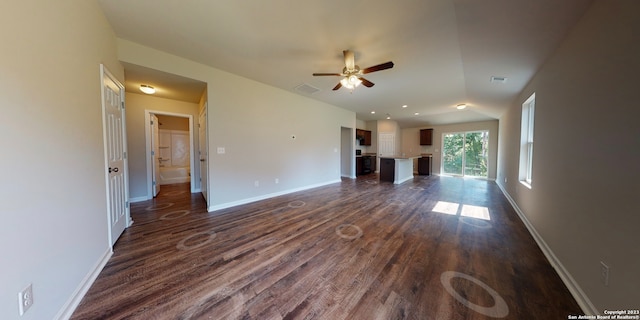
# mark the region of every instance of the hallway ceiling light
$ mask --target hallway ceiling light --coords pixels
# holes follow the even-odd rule
[[[457,109],[462,110],[466,108],[468,106],[465,104],[458,104],[456,107]]]
[[[143,93],[148,94],[154,94],[156,91],[154,87],[145,84],[141,84],[143,85],[140,85],[140,89]]]

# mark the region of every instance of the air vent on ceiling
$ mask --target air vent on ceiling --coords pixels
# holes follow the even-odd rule
[[[490,80],[490,82],[495,83],[504,83],[508,80],[507,79],[506,77],[496,76],[492,76]]]
[[[321,90],[317,88],[305,83],[304,83],[295,87],[295,90],[302,93],[309,94],[313,94]]]

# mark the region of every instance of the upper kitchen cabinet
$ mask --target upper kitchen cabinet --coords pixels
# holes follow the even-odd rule
[[[372,141],[372,132],[368,130],[356,129],[356,139],[359,140],[361,146],[370,146]]]
[[[420,132],[420,145],[432,145],[433,131],[433,129],[421,129]]]

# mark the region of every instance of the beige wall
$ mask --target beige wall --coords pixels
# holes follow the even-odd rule
[[[112,31],[96,2],[87,0],[26,0],[3,2],[0,12],[0,37],[3,43],[0,52],[0,140],[0,149],[6,151],[0,158],[0,167],[3,171],[0,181],[0,212],[3,218],[0,228],[0,250],[2,258],[0,277],[0,319],[18,319],[17,293],[32,283],[35,303],[21,319],[52,319],[65,313],[76,291],[95,268],[109,253],[106,200],[105,162],[102,123],[100,63],[104,63],[117,78],[124,81],[124,72],[116,57],[116,41]]]
[[[497,180],[514,200],[553,254],[562,274],[573,284],[573,291],[582,296],[583,305],[590,300],[597,310],[637,309],[640,298],[640,202],[636,199],[640,193],[640,133],[638,103],[640,42],[638,38],[640,1],[601,0],[595,2],[557,51],[540,70],[508,112],[500,120],[500,162]],[[534,91],[536,94],[532,189],[528,189],[518,182],[519,145],[521,105]],[[610,266],[610,283],[607,287],[602,283],[600,273],[600,260]]]
[[[161,130],[172,130],[185,131],[189,131],[189,122],[188,118],[158,114],[159,128]],[[197,108],[198,104],[193,105]]]
[[[355,128],[356,120],[353,112],[342,109],[184,59],[124,40],[119,40],[119,57],[123,61],[187,77],[208,83],[208,138],[209,156],[208,167],[209,205],[212,210],[340,180],[341,127]],[[224,154],[216,153],[218,147],[226,149]]]

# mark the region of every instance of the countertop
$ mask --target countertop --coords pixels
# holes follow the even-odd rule
[[[421,155],[393,155],[389,156],[380,156],[381,159],[386,159],[403,160],[414,159],[424,157]]]
[[[359,157],[369,157],[373,156],[374,157],[378,155],[374,153],[363,153],[365,154],[357,155],[356,154],[356,158]]]

